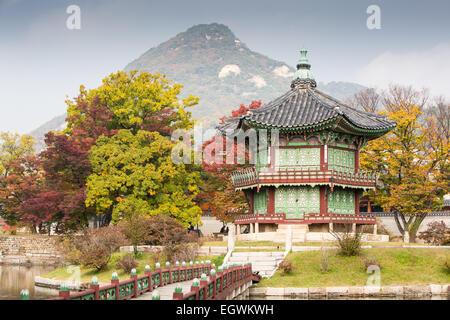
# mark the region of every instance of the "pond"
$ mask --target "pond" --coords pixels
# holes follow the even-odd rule
[[[30,299],[38,300],[56,296],[58,295],[58,290],[34,286],[34,277],[51,271],[55,268],[54,267],[48,266],[31,266],[33,267],[22,266],[0,265],[0,300],[15,300],[20,299],[20,293],[22,289],[28,289],[30,294]]]

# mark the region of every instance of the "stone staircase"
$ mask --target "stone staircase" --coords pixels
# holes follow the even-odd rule
[[[306,233],[308,233],[308,225],[304,224],[290,224],[292,225],[284,224],[279,224],[275,236],[275,241],[285,241],[286,237],[286,231],[287,233],[289,227],[291,227],[292,233],[292,242],[305,242],[306,238]]]
[[[270,276],[275,269],[277,265],[277,263],[282,261],[284,253],[282,251],[264,252],[233,252],[231,256],[228,261],[228,263],[241,263],[252,262],[252,272],[258,272],[262,277],[266,277]]]

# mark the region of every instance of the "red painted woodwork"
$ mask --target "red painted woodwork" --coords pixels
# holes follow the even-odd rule
[[[360,212],[359,208],[360,196],[359,190],[355,190],[355,215],[358,215],[359,217]]]
[[[355,167],[355,174],[359,169],[359,150],[355,150],[354,153],[355,161],[354,159]]]
[[[327,187],[325,186],[321,186],[320,189],[320,213],[322,214],[326,214],[328,208],[327,207]]]
[[[242,224],[259,223],[282,224],[302,224],[325,223],[345,223],[368,224],[376,224],[376,213],[363,215],[365,216],[350,214],[338,214],[329,212],[325,214],[319,213],[306,213],[302,219],[286,219],[285,213],[265,214],[253,214],[243,215],[236,217],[234,223],[238,225]]]
[[[275,187],[270,187],[268,191],[268,196],[267,213],[270,214],[274,214],[275,212]]]

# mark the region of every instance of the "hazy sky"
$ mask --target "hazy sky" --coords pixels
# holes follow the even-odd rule
[[[450,72],[450,1],[416,1],[344,0],[338,1],[264,0],[250,1],[180,0],[176,1],[110,0],[0,0],[0,131],[29,132],[50,119],[65,112],[65,95],[75,96],[81,83],[90,88],[98,86],[103,77],[122,68],[147,50],[196,24],[217,22],[227,25],[250,49],[294,66],[299,58],[298,50],[303,46],[308,48],[313,71],[318,81],[353,81],[369,86],[386,87],[390,82],[431,87],[434,93],[450,96],[449,76]],[[70,30],[66,27],[67,7],[74,4],[81,8],[81,30]],[[368,5],[379,5],[381,12],[381,29],[369,30],[366,23]]]

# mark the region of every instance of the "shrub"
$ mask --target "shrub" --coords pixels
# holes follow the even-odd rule
[[[294,269],[294,268],[291,262],[286,260],[283,260],[279,265],[279,269],[284,273],[282,274],[287,274],[291,273]]]
[[[199,248],[198,245],[192,244],[182,243],[184,244],[174,244],[176,245],[170,244],[166,245],[163,250],[163,254],[167,257],[168,260],[173,262],[176,261],[188,261],[195,260],[198,256],[198,252]]]
[[[133,253],[136,258],[138,254],[137,246],[145,243],[149,240],[151,228],[150,223],[151,223],[149,218],[145,216],[138,214],[134,214],[121,221],[118,225],[122,232],[130,242],[133,247]]]
[[[187,233],[183,225],[178,221],[170,217],[163,215],[155,215],[148,218],[149,221],[148,224],[149,231],[147,241],[146,239],[146,244],[153,245],[172,245],[189,242],[188,239]]]
[[[349,256],[356,256],[360,254],[361,248],[361,240],[363,229],[357,230],[354,234],[349,231],[349,227],[347,224],[343,233],[331,232],[331,233],[336,239],[342,255]]]
[[[444,221],[440,220],[442,221],[438,221],[432,222],[427,224],[428,229],[424,231],[419,234],[419,238],[425,241],[426,243],[436,245],[445,245],[450,243],[450,228],[447,227]]]
[[[365,258],[364,261],[365,270],[367,270],[369,267],[370,266],[374,265],[378,267],[381,271],[382,267],[378,260],[374,258]]]
[[[118,227],[114,226],[109,226],[93,230],[91,229],[85,229],[82,236],[74,236],[72,239],[72,245],[66,244],[66,247],[73,251],[78,250],[79,254],[74,256],[78,263],[79,263],[86,267],[90,267],[94,268],[98,271],[104,268],[109,262],[111,258],[111,254],[119,249],[120,246],[127,244],[126,238]]]
[[[130,273],[132,269],[137,267],[138,265],[138,263],[130,253],[126,253],[121,259],[119,259],[116,265],[116,268],[121,269],[126,273]]]

